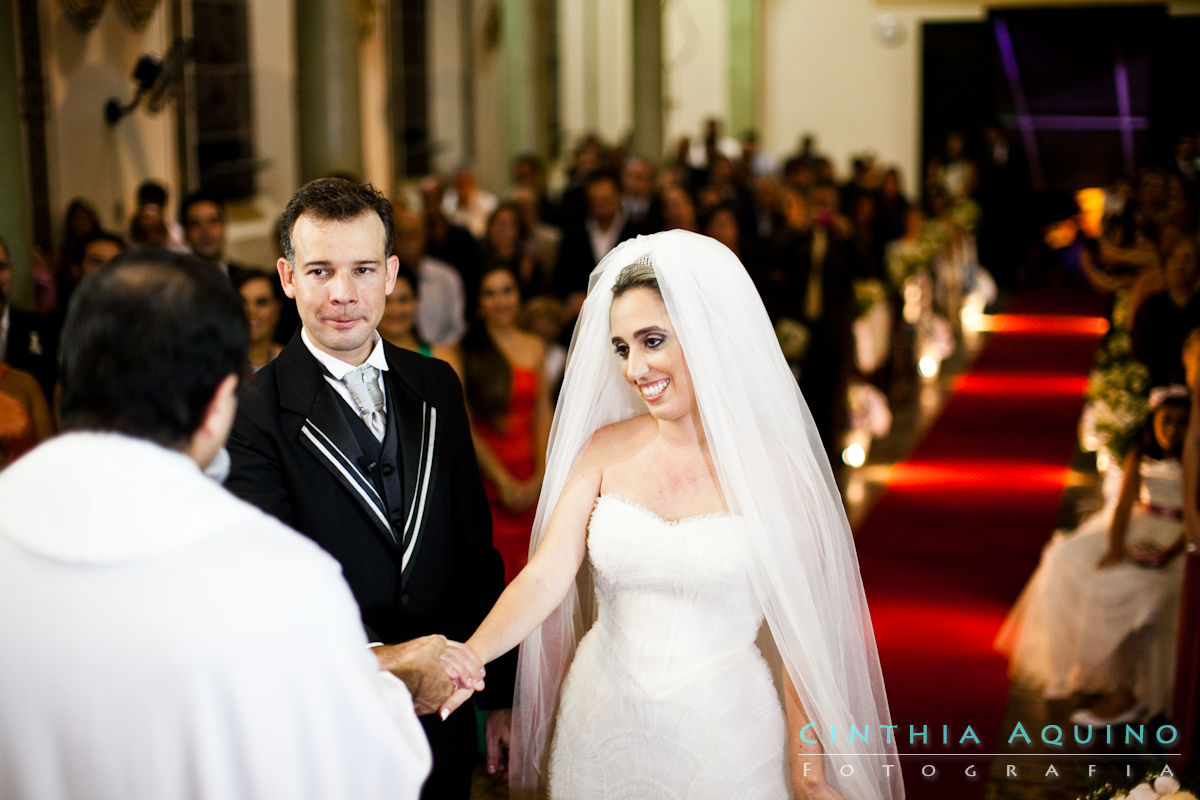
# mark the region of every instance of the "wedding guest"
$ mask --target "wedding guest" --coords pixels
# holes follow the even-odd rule
[[[83,246],[90,237],[101,230],[100,218],[92,203],[81,197],[75,197],[68,205],[63,222],[63,237],[58,252],[58,261],[60,265],[77,264],[81,261]]]
[[[1200,764],[1200,716],[1196,713],[1200,705],[1200,501],[1200,376],[1200,329],[1195,329],[1187,336],[1182,353],[1188,385],[1192,395],[1191,408],[1184,440],[1182,460],[1182,504],[1184,529],[1187,538],[1175,669],[1174,700],[1170,717],[1180,733],[1179,747],[1183,760],[1181,767],[1184,774],[1192,773]]]
[[[463,285],[469,287],[477,283],[480,266],[479,243],[467,228],[453,222],[443,210],[444,186],[436,176],[427,176],[418,183],[424,213],[425,251],[429,256],[450,266],[457,272]]]
[[[893,167],[885,171],[880,187],[878,213],[880,236],[884,244],[903,237],[907,228],[907,215],[909,204],[903,192],[898,169]]]
[[[487,221],[498,204],[496,196],[480,187],[474,168],[471,164],[463,164],[454,172],[454,185],[446,190],[442,203],[442,209],[449,219],[467,229],[478,240],[484,237]]]
[[[558,391],[561,384],[566,363],[567,349],[560,341],[564,327],[565,304],[557,298],[549,295],[541,295],[530,299],[524,303],[521,314],[520,323],[521,327],[541,339],[546,347],[544,378],[550,390],[551,400],[557,402]]]
[[[1056,536],[1046,547],[1039,565],[1004,624],[996,642],[999,649],[1010,656],[1010,674],[1040,689],[1047,698],[1065,698],[1077,693],[1102,693],[1100,701],[1072,715],[1075,724],[1101,726],[1147,719],[1170,706],[1175,651],[1184,550],[1181,455],[1191,401],[1184,386],[1158,387],[1151,396],[1149,419],[1125,458],[1121,491],[1115,509],[1102,512],[1083,522],[1071,536]]]
[[[53,419],[41,388],[30,373],[14,369],[0,360],[0,470],[55,433]]]
[[[533,296],[547,289],[550,282],[550,274],[538,257],[538,253],[532,238],[532,233],[519,206],[512,199],[499,203],[488,222],[486,235],[482,245],[483,273],[495,268],[510,269],[518,278],[522,295]]]
[[[661,201],[655,191],[655,171],[653,166],[645,157],[633,156],[625,160],[621,173],[621,202],[626,218],[638,226],[643,233],[655,232],[663,228],[663,215]]]
[[[247,360],[251,374],[255,373],[280,354],[282,346],[274,340],[274,333],[280,317],[281,304],[273,292],[278,281],[264,273],[249,272],[242,275],[235,283],[243,302],[243,307],[247,318],[249,333]]]
[[[406,265],[400,265],[397,270],[396,281],[392,292],[386,298],[384,310],[378,329],[383,338],[394,346],[419,353],[425,356],[439,358],[456,366],[457,360],[453,349],[431,344],[421,338],[417,333],[415,324],[419,305],[418,281],[412,271]]]
[[[696,232],[697,224],[695,204],[690,194],[681,186],[673,186],[666,189],[663,193],[663,204],[664,208],[663,217],[663,229],[668,230],[683,230]]]
[[[548,286],[554,286],[554,269],[559,259],[559,252],[562,240],[562,229],[542,220],[538,215],[537,193],[528,187],[518,186],[511,192],[511,199],[519,210],[525,225],[531,232],[532,252],[547,276]]]
[[[501,267],[486,270],[481,281],[477,319],[462,342],[463,381],[477,454],[492,515],[493,541],[504,561],[506,582],[511,581],[525,564],[529,549],[529,539],[545,467],[545,453],[551,414],[548,385],[544,377],[546,354],[545,342],[519,327],[520,293],[517,277],[511,270]]]
[[[10,247],[4,239],[0,236],[0,362],[33,375],[47,398],[53,398],[56,378],[57,327],[51,319],[13,306],[11,299],[13,267]]]
[[[1181,236],[1165,251],[1162,270],[1164,290],[1148,297],[1135,314],[1130,332],[1134,356],[1150,369],[1150,386],[1159,386],[1181,381],[1183,367],[1180,356],[1183,341],[1189,331],[1200,325],[1200,297],[1197,293],[1197,242],[1193,239]]]
[[[513,164],[513,179],[514,185],[512,194],[516,194],[517,190],[527,190],[532,193],[535,209],[535,218],[539,223],[560,229],[563,223],[561,207],[550,197],[548,189],[546,170],[543,160],[538,154],[524,153],[515,158]],[[530,219],[530,227],[533,228],[537,225]]]
[[[233,420],[248,333],[237,296],[224,278],[184,257],[150,253],[111,266],[86,282],[68,314],[63,358],[62,435],[41,445],[0,475],[0,682],[14,690],[0,692],[0,786],[13,798],[87,797],[96,800],[155,800],[172,797],[416,798],[431,761],[413,707],[435,710],[451,686],[437,660],[446,642],[434,636],[371,656],[351,594],[334,559],[281,523],[233,497],[200,471],[216,458]],[[70,487],[70,503],[53,500],[55,488]],[[394,670],[407,685],[380,669]]]
[[[627,219],[621,207],[620,185],[616,171],[608,168],[593,171],[585,179],[586,215],[581,222],[569,225],[565,229],[555,276],[555,293],[567,299],[568,308],[573,312],[577,311],[587,287],[588,276],[599,261],[617,244],[642,232],[636,225]]]
[[[137,191],[136,207],[130,222],[128,240],[131,245],[144,244],[186,253],[190,251],[181,227],[166,215],[167,200],[168,196],[166,188],[157,181],[147,180],[140,185]]]
[[[417,277],[419,293],[423,299],[418,310],[416,324],[421,338],[432,344],[451,347],[458,343],[467,328],[464,317],[465,299],[462,278],[454,269],[426,252],[426,233],[422,216],[407,208],[397,207],[394,213],[395,236],[394,251],[400,264],[407,266]]]

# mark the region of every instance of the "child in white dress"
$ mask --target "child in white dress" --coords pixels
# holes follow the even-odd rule
[[[1085,520],[1072,535],[1057,534],[1046,547],[1039,565],[1004,624],[997,639],[997,648],[1010,655],[1010,675],[1041,689],[1047,699],[1065,698],[1077,693],[1102,695],[1091,708],[1078,710],[1071,718],[1077,724],[1106,725],[1149,718],[1170,705],[1182,570],[1183,538],[1181,448],[1191,402],[1185,387],[1156,388],[1151,397],[1151,411],[1142,435],[1126,456],[1122,488],[1116,507]]]

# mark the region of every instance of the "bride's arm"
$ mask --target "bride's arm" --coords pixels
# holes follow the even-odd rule
[[[601,485],[604,465],[612,462],[614,439],[609,428],[596,433],[574,471],[566,482],[547,524],[544,537],[524,568],[503,592],[492,609],[465,645],[450,642],[442,658],[447,672],[460,689],[442,707],[443,717],[455,709],[475,690],[482,688],[483,665],[507,652],[521,642],[559,606],[573,583],[586,552],[587,524]]]
[[[465,644],[486,663],[506,653],[521,642],[559,606],[574,581],[586,551],[586,528],[599,489],[601,475],[599,471],[579,470],[568,480],[548,521],[544,538],[526,565],[502,594],[491,611]]]
[[[793,789],[797,797],[807,800],[843,800],[825,779],[823,750],[811,728],[806,733],[805,728],[810,724],[810,719],[785,667],[783,674],[785,685],[785,709],[788,727],[790,751],[790,761]]]

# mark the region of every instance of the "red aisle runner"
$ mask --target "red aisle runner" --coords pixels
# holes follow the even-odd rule
[[[957,379],[955,394],[910,459],[897,465],[885,494],[855,536],[900,752],[926,754],[902,759],[908,798],[981,798],[991,760],[970,755],[1006,750],[1007,732],[1000,732],[1008,689],[1005,660],[992,650],[992,641],[1009,608],[1032,571],[1055,522],[1074,442],[1086,379],[1103,326],[1095,296],[1081,290],[1040,291],[1017,299],[1009,313],[996,318],[995,332],[971,372]],[[969,725],[979,742],[960,743]],[[978,777],[972,780],[963,774],[974,763]],[[937,771],[933,778],[921,776],[927,764]]]

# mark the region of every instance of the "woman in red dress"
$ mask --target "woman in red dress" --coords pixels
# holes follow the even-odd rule
[[[511,580],[527,562],[530,535],[545,467],[545,454],[551,416],[548,388],[544,379],[545,345],[539,338],[519,328],[520,298],[517,277],[509,268],[494,268],[485,270],[479,284],[477,317],[462,343],[462,369],[468,409],[471,416],[475,447],[492,513],[494,542],[506,566],[506,581]]]

